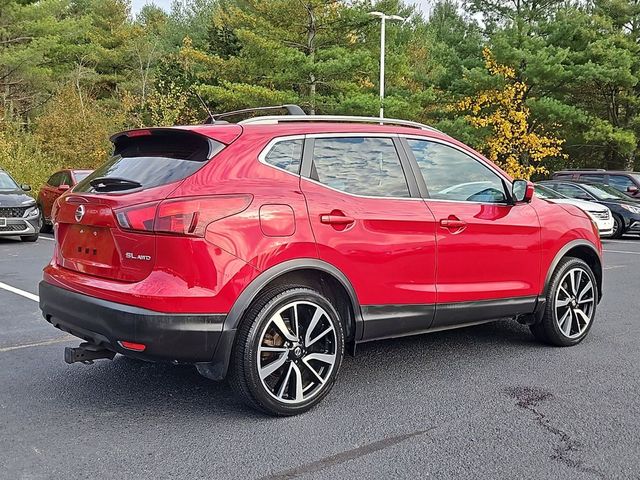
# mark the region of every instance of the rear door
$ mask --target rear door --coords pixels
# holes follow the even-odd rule
[[[145,130],[131,132],[121,135],[115,139],[114,155],[104,164],[77,185],[72,193],[62,198],[56,216],[56,237],[58,244],[57,263],[65,268],[90,275],[127,282],[140,281],[150,274],[155,263],[156,247],[154,228],[158,206],[183,180],[203,167],[213,156],[224,148],[224,144],[188,131],[170,130]],[[172,225],[179,223],[182,219],[176,216],[169,219]]]
[[[507,200],[505,180],[493,169],[457,146],[430,140],[408,138],[405,144],[413,156],[426,185],[425,202],[435,218],[438,261],[436,282],[438,303],[434,328],[532,312],[538,295],[541,260],[540,224],[534,208],[528,204],[510,205]]]
[[[318,248],[319,257],[342,271],[352,283],[361,305],[364,319],[364,338],[369,339],[400,335],[429,328],[432,323],[435,299],[435,253],[433,217],[420,198],[415,182],[397,139],[391,136],[357,135],[326,135],[310,136],[306,139],[301,187],[307,202],[311,224]]]

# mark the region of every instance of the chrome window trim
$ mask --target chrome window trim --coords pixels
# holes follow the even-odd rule
[[[387,200],[403,200],[424,201],[425,199],[418,197],[399,197],[377,196],[370,196],[355,194],[348,192],[343,191],[327,185],[313,179],[306,177],[301,177],[302,180],[308,181],[328,189],[342,194],[351,196],[352,197],[368,199]]]
[[[509,179],[491,163],[489,163],[482,158],[472,153],[467,151],[452,143],[443,139],[426,136],[404,134],[400,134],[399,137],[409,140],[418,140],[438,143],[450,147],[459,152],[466,155],[475,161],[480,163],[502,180],[508,185],[512,185],[513,181]],[[464,200],[455,200],[428,198],[424,198],[424,202],[436,202],[459,203],[471,204],[490,205],[494,206],[498,205],[505,206],[515,206],[507,201],[503,202],[484,202]],[[414,157],[415,160],[415,154],[412,153]],[[416,158],[416,164],[418,163]]]

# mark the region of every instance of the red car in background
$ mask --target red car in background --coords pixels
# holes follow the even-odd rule
[[[292,415],[308,410],[328,394],[334,384],[344,353],[362,342],[474,325],[509,317],[529,326],[536,339],[557,346],[573,346],[585,338],[593,324],[602,289],[601,245],[596,225],[577,207],[552,203],[534,196],[533,183],[513,179],[471,148],[428,126],[400,120],[295,114],[252,118],[233,125],[217,121],[210,125],[132,130],[113,135],[114,156],[57,202],[55,215],[56,245],[40,286],[40,307],[48,323],[87,342],[64,351],[67,363],[87,362],[120,354],[145,360],[195,365],[201,374],[216,381],[225,377],[245,403],[274,415]],[[380,368],[393,359],[380,355]]]
[[[54,201],[90,174],[93,170],[79,169],[63,169],[54,173],[40,189],[37,200],[38,205],[41,217],[41,232],[48,232],[52,230],[51,212]]]

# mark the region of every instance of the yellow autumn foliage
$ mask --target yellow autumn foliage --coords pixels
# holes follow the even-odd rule
[[[504,84],[502,88],[483,91],[472,97],[467,97],[455,105],[455,110],[468,113],[465,118],[473,127],[490,129],[491,133],[480,148],[489,159],[497,164],[513,177],[529,179],[533,174],[544,174],[549,172],[541,163],[546,158],[560,157],[565,158],[561,147],[564,140],[542,133],[534,131],[530,122],[530,111],[525,102],[528,87],[523,81],[517,78],[516,71],[511,67],[497,63],[490,50],[485,47],[483,54],[487,71],[493,76],[502,77]]]

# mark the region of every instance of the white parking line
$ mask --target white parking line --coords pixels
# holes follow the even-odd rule
[[[37,302],[39,302],[39,296],[33,294],[17,288],[13,287],[2,282],[0,282],[0,288],[5,290],[16,294]]]
[[[40,239],[44,239],[50,241],[55,241],[55,238],[44,236],[40,235],[42,236],[39,236]]]
[[[633,240],[629,239],[630,240],[620,240],[606,239],[602,239],[602,243],[604,244],[613,243],[620,243],[629,245],[630,244],[634,244]]]
[[[75,340],[75,337],[69,336],[58,338],[35,343],[18,345],[14,346],[0,348],[0,353],[2,353],[20,349],[28,348],[33,347],[44,346],[71,341]]]
[[[640,255],[640,252],[625,251],[611,250],[603,250],[604,252],[609,253],[616,253],[625,254]]]
[[[605,267],[604,266],[604,270],[609,270],[619,268],[626,268],[626,266],[622,265],[613,265]]]

